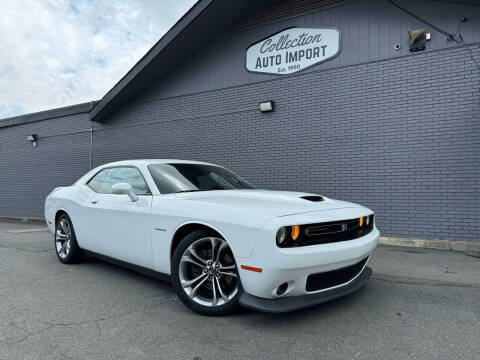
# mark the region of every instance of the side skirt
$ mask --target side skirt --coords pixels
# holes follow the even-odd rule
[[[101,260],[133,271],[167,282],[171,282],[171,277],[170,275],[158,272],[151,269],[140,266],[133,264],[104,255],[100,254],[90,251],[82,249],[82,251],[87,255]]]

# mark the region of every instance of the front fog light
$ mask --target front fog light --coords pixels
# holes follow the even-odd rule
[[[285,242],[286,238],[286,230],[284,226],[277,231],[276,239],[278,244],[283,244]]]

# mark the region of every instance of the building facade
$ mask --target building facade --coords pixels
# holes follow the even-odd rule
[[[230,168],[260,188],[314,192],[330,197],[364,204],[376,211],[378,227],[385,236],[472,241],[479,241],[480,219],[480,5],[475,1],[384,0],[330,1],[310,0],[232,1],[200,0],[108,94],[98,102],[0,121],[0,215],[42,216],[44,197],[56,186],[69,185],[92,167],[115,160],[138,158],[176,158],[208,161]],[[294,29],[321,31],[336,29],[339,35],[337,53],[306,68],[286,74],[265,74],[266,69],[288,69],[289,64],[277,63],[274,57],[256,72],[246,68],[247,50],[256,44],[279,44],[273,36],[283,31],[293,39]],[[259,102],[274,101],[273,112],[259,112]],[[420,35],[418,48],[411,50],[409,32]],[[33,147],[26,137],[32,133],[38,136],[37,146]],[[285,38],[271,53],[276,57],[285,44]]]

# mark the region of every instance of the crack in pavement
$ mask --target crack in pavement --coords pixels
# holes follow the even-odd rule
[[[8,344],[8,345],[13,344],[18,344],[24,341],[29,338],[37,335],[49,330],[51,328],[53,328],[51,326],[40,330],[36,332],[32,332],[28,331],[20,326],[16,323],[12,321],[9,325],[13,327],[22,331],[27,334],[28,335],[26,335],[18,340],[13,342],[13,343],[8,341],[4,342]]]
[[[20,326],[21,322],[16,324],[13,319],[8,325],[12,326],[28,334],[17,341],[11,342],[6,341],[7,344],[17,344],[21,343],[34,336],[36,336],[50,330],[55,327],[84,326],[90,324],[96,324],[98,329],[102,329],[97,325],[103,321],[118,319],[134,314],[143,312],[153,307],[149,305],[138,310],[130,311],[123,313],[111,316],[107,316],[99,318],[89,320],[72,322],[52,322],[41,320],[36,320],[47,327],[35,332],[30,332]],[[167,299],[165,301],[155,304],[154,306],[160,306],[171,300]]]

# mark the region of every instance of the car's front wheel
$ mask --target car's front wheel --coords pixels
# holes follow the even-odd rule
[[[69,264],[77,262],[81,259],[82,253],[80,248],[77,243],[75,234],[74,229],[70,217],[65,213],[58,218],[56,223],[55,238],[55,245],[56,253],[58,258],[62,263]]]
[[[238,308],[238,301],[240,282],[236,265],[233,254],[226,240],[207,230],[196,230],[183,239],[175,251],[172,263],[172,284],[178,296],[185,304],[198,313],[215,316],[228,314]]]

